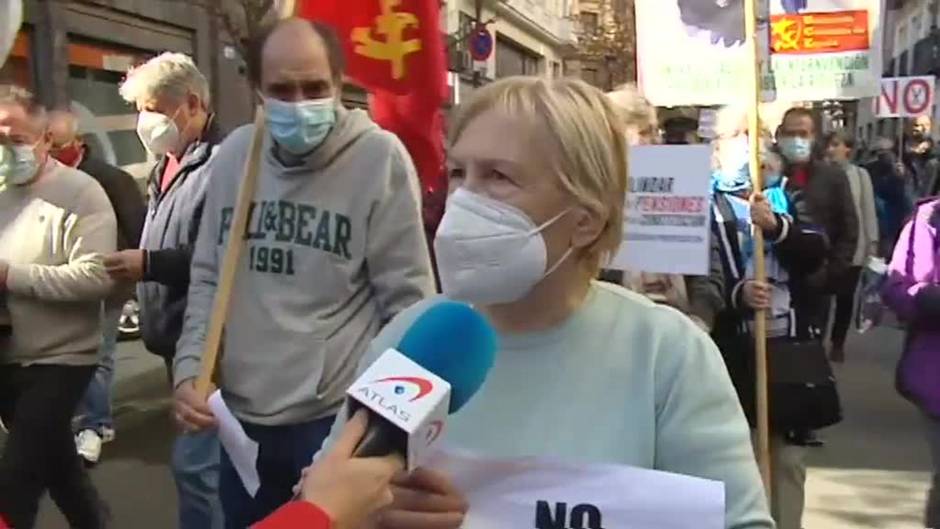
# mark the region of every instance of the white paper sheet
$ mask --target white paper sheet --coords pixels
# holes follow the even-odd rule
[[[259,444],[247,436],[242,426],[227,407],[218,389],[208,398],[208,405],[218,421],[218,429],[220,441],[227,453],[247,492],[254,498],[260,486],[260,480],[257,470],[257,464]]]
[[[611,528],[650,529],[723,529],[725,516],[724,485],[720,482],[621,465],[564,463],[534,458],[511,460],[485,459],[466,454],[439,452],[431,461],[430,467],[444,472],[467,497],[470,509],[462,529],[495,529],[533,527],[537,529],[574,528],[592,529]]]

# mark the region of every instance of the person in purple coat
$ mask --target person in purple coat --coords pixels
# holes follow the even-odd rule
[[[925,527],[940,527],[940,255],[938,251],[940,247],[940,198],[935,197],[920,203],[916,208],[912,218],[905,226],[896,245],[882,294],[885,302],[907,326],[908,330],[904,352],[897,369],[897,386],[901,394],[917,406],[923,414],[934,468],[932,487],[927,500]]]

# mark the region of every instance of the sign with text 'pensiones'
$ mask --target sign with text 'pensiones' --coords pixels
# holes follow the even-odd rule
[[[631,147],[629,155],[629,187],[625,202],[622,246],[607,268],[632,272],[701,275],[708,275],[710,243],[710,206],[711,148],[706,145],[650,145]]]
[[[935,76],[920,76],[918,77],[898,77],[882,79],[880,95],[873,103],[874,107],[873,112],[875,116],[880,118],[897,117],[915,117],[923,115],[932,115],[932,109],[935,98]]]

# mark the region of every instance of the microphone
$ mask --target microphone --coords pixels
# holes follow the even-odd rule
[[[350,415],[363,406],[370,410],[370,426],[354,454],[359,457],[373,457],[397,453],[403,456],[410,471],[416,468],[430,448],[441,436],[447,415],[459,411],[480,388],[493,364],[498,346],[496,332],[481,314],[466,304],[452,301],[443,301],[433,306],[415,320],[403,336],[397,349],[391,349],[382,354],[347,391]]]

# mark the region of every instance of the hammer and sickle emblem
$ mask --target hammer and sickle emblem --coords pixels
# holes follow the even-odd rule
[[[380,0],[381,14],[375,18],[375,27],[362,27],[354,28],[351,34],[352,41],[357,44],[353,52],[369,58],[390,62],[392,70],[392,78],[396,80],[402,79],[406,75],[405,60],[408,55],[417,52],[421,49],[421,41],[417,39],[404,39],[403,35],[406,29],[419,27],[419,20],[413,13],[403,12],[396,12],[396,8],[400,6],[402,0]],[[373,30],[376,35],[384,36],[382,40],[373,37]]]
[[[801,31],[801,27],[795,20],[784,18],[772,24],[772,35],[775,37],[773,47],[775,52],[790,50],[798,50]]]

